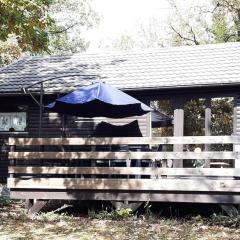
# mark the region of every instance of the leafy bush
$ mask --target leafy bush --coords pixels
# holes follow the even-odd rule
[[[129,218],[133,216],[132,209],[128,208],[122,208],[118,209],[112,212],[113,218],[116,219],[122,219]]]
[[[10,198],[10,192],[6,185],[0,185],[0,206],[4,206],[9,205],[13,202]]]
[[[239,228],[240,226],[240,215],[236,216],[231,216],[231,217],[229,216],[213,214],[210,219],[210,224],[219,225],[226,227],[235,228]]]
[[[109,212],[106,210],[102,210],[98,212],[97,212],[93,209],[89,210],[88,209],[88,214],[89,218],[93,219],[97,219],[101,220],[106,219],[110,219],[108,220],[112,219],[112,217],[111,212]]]
[[[218,226],[232,228],[239,228],[240,226],[240,215],[236,216],[228,216],[220,214],[218,214],[214,213],[214,214],[207,218],[204,218],[199,215],[191,217],[192,222],[199,223],[212,226]]]

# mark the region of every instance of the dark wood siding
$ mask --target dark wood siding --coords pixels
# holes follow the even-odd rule
[[[94,135],[94,131],[99,123],[103,121],[116,125],[122,125],[127,124],[135,120],[138,120],[138,122],[141,132],[143,136],[149,136],[148,120],[148,116],[147,115],[143,115],[143,116],[125,118],[123,119],[117,119],[97,118],[90,119],[79,118],[67,116],[66,119],[66,136],[69,137],[78,137],[76,136],[90,137]]]
[[[7,172],[8,164],[9,164],[7,156],[8,155],[8,151],[6,143],[7,141],[7,137],[2,135],[0,135],[0,182],[6,182]]]
[[[143,136],[149,136],[150,131],[149,127],[150,127],[149,122],[150,120],[148,114],[141,116],[132,117],[121,119],[94,118],[89,118],[85,119],[72,116],[67,116],[63,117],[62,115],[55,113],[49,113],[45,112],[43,115],[42,124],[42,137],[62,137],[63,126],[65,126],[65,132],[67,137],[89,137],[93,136],[95,128],[101,121],[105,121],[112,124],[119,125],[123,125],[129,123],[134,120],[138,120],[139,127]],[[28,137],[39,137],[39,107],[36,105],[29,105],[28,117],[27,121],[28,123]]]
[[[65,131],[67,137],[85,137],[92,136],[97,125],[100,121],[105,120],[104,118],[98,119],[87,119],[78,118],[66,115],[64,119],[62,115],[55,113],[49,113],[45,112],[43,115],[42,124],[42,137],[62,137],[64,123],[65,121]],[[28,106],[27,111],[27,131],[23,133],[14,134],[14,136],[25,137],[39,137],[39,106],[29,97],[6,97],[1,99],[0,106],[0,112],[7,112],[16,111],[16,106],[24,105]],[[7,144],[8,138],[12,133],[5,133],[1,135],[0,132],[0,182],[6,182],[7,176],[7,169],[9,164],[7,154],[8,153]],[[134,117],[123,119],[106,119],[106,121],[113,124],[120,125],[126,124],[136,119],[138,120],[140,129],[143,136],[149,136],[150,131],[149,118],[148,114],[138,117]],[[44,96],[45,105],[57,97],[55,96],[48,97]]]
[[[61,137],[62,127],[61,117],[59,114],[55,113],[43,113],[42,124],[42,132],[41,137]],[[29,137],[38,137],[39,135],[39,120],[40,122],[39,114],[40,116],[39,110],[39,106],[35,104],[33,104],[29,106],[29,110],[27,116],[28,129],[28,133]]]

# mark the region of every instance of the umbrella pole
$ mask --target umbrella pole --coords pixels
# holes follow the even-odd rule
[[[66,133],[65,129],[66,125],[66,115],[64,114],[62,114],[62,138],[65,138],[66,137]]]
[[[151,112],[147,114],[149,114],[149,136],[151,139],[152,135],[152,117]]]
[[[40,94],[40,105],[39,112],[40,110],[39,115],[39,138],[42,137],[42,123],[43,107],[43,82],[41,83]]]

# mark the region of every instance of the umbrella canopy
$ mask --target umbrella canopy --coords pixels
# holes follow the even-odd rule
[[[133,116],[140,116],[154,110],[138,100],[123,92],[106,84],[99,82],[83,87],[68,94],[45,106],[47,110],[60,113],[65,114],[83,117],[98,117],[121,118]]]
[[[136,120],[124,125],[114,125],[103,121],[97,125],[96,130],[95,128],[94,136],[99,137],[142,137],[142,134],[137,120]]]
[[[156,110],[155,110],[151,112],[151,118],[152,128],[167,127],[171,127],[173,125],[172,122],[173,119],[170,117]]]

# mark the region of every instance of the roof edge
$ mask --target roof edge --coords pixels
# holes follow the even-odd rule
[[[162,47],[150,48],[141,48],[126,50],[103,49],[99,51],[97,50],[93,51],[77,52],[73,54],[53,55],[42,55],[28,56],[24,56],[17,60],[11,64],[0,68],[0,74],[2,69],[5,69],[17,63],[17,62],[25,60],[40,59],[44,60],[45,59],[55,58],[66,57],[72,57],[76,55],[90,55],[107,54],[111,54],[116,55],[114,54],[133,53],[145,52],[160,51],[178,50],[180,51],[190,49],[190,48],[197,49],[201,48],[204,49],[212,48],[213,47],[220,48],[227,45],[229,46],[232,45],[232,46],[239,45],[240,47],[240,42],[228,42],[224,43],[215,43],[209,44],[193,45],[173,46]]]
[[[172,90],[191,89],[199,89],[203,87],[206,89],[207,87],[211,88],[222,87],[240,87],[240,82],[238,83],[233,83],[235,84],[227,83],[225,84],[223,83],[215,85],[216,84],[209,85],[211,84],[202,84],[191,86],[193,85],[183,85],[176,87],[151,87],[145,88],[147,87],[141,88],[119,88],[120,90],[125,91],[131,92],[132,91],[138,92],[145,91],[153,91]],[[7,92],[9,93],[4,92],[0,92],[1,96],[26,96],[28,95],[22,92]],[[47,95],[61,94],[65,94],[68,92],[54,91],[46,91],[45,89],[44,94]],[[40,93],[38,92],[31,92],[32,94],[37,95]],[[70,89],[69,92],[72,91],[74,91],[74,89]]]

